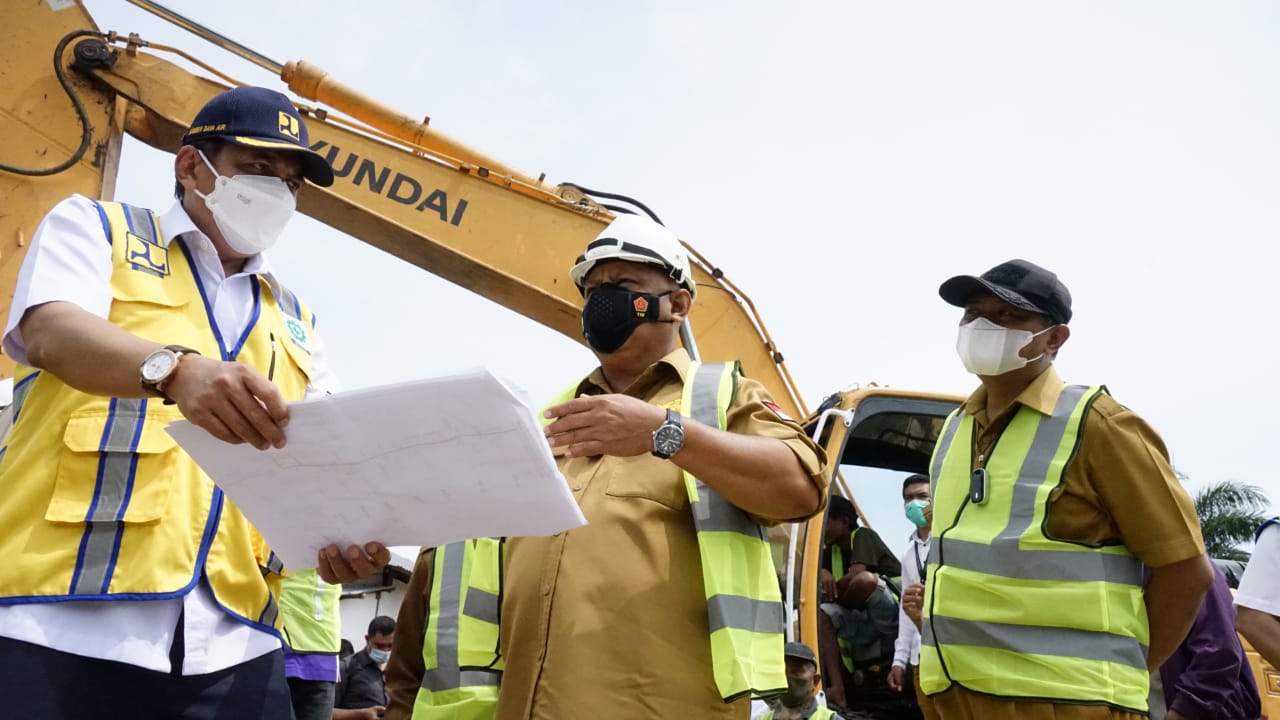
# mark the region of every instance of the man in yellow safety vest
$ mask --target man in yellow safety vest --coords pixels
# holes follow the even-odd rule
[[[247,443],[261,450],[284,447],[289,403],[336,388],[313,313],[272,270],[265,256],[295,209],[295,195],[304,184],[331,186],[334,174],[325,159],[310,149],[307,127],[287,96],[265,88],[237,87],[213,97],[197,114],[173,160],[177,201],[166,213],[75,195],[56,206],[37,227],[17,282],[2,349],[17,362],[11,430],[0,444],[0,555],[0,675],[8,684],[6,716],[82,719],[118,716],[201,719],[218,716],[291,718],[280,640],[280,615],[276,595],[283,566],[248,520],[164,429],[184,417],[226,443]],[[350,581],[390,561],[387,548],[374,543],[342,550],[333,545],[317,554],[317,573],[326,582]]]
[[[1026,260],[1011,260],[979,276],[957,275],[940,286],[941,298],[962,309],[957,350],[966,369],[980,378],[981,385],[945,423],[931,463],[934,517],[924,593],[920,672],[922,690],[933,698],[942,719],[1140,718],[1146,715],[1150,671],[1159,667],[1186,635],[1213,576],[1192,504],[1172,471],[1162,440],[1142,419],[1112,399],[1104,387],[1064,384],[1052,363],[1070,336],[1071,294],[1055,274]],[[1144,593],[1142,565],[1151,566],[1151,580]]]

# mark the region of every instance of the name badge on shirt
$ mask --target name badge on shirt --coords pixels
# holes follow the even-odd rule
[[[285,317],[285,323],[292,341],[308,353],[311,353],[310,342],[309,329],[304,322],[295,318]]]
[[[134,270],[145,271],[165,276],[170,274],[167,249],[159,244],[153,243],[142,237],[131,232],[127,232],[126,258]]]

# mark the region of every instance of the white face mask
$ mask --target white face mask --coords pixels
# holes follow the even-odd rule
[[[1056,326],[1051,326],[1035,333],[1025,330],[1006,328],[980,317],[959,327],[956,350],[967,371],[979,376],[998,376],[1018,369],[1041,358],[1044,354],[1030,359],[1021,357],[1019,353],[1037,336]]]
[[[214,190],[207,195],[194,191],[203,199],[223,237],[232,250],[245,255],[255,255],[272,247],[296,210],[296,200],[288,185],[279,178],[270,176],[238,175],[228,177],[220,175],[201,151],[199,155],[216,177]]]

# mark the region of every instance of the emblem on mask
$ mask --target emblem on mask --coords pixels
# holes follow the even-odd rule
[[[633,306],[638,316],[643,316],[647,311],[649,307],[649,303],[647,299],[643,297],[636,297],[633,302]]]

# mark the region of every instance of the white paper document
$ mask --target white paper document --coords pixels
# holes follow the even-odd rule
[[[587,523],[555,463],[529,399],[484,368],[453,375],[343,393],[291,404],[286,447],[260,451],[248,445],[230,445],[186,421],[170,424],[168,431],[254,524],[291,571],[315,566],[318,549],[334,542],[341,546],[377,541],[386,545],[434,546],[475,537],[550,535]]]

